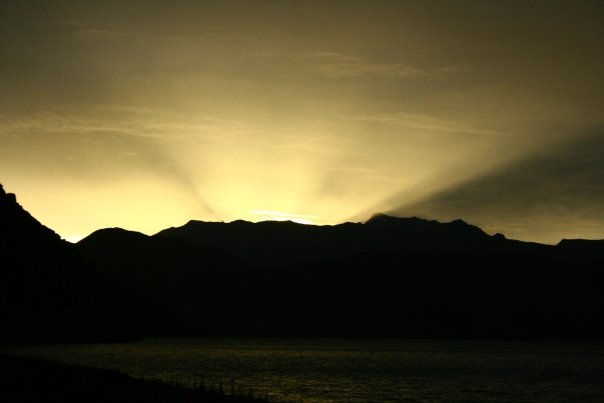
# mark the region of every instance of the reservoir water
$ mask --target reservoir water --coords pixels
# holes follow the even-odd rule
[[[452,341],[280,339],[150,339],[137,343],[35,346],[3,348],[2,352],[45,358],[73,364],[114,369],[142,378],[172,380],[188,383],[203,376],[206,382],[222,382],[227,390],[232,383],[245,388],[250,386],[263,397],[267,391],[272,401],[339,402],[448,401],[537,402],[604,401],[604,343],[544,342]]]

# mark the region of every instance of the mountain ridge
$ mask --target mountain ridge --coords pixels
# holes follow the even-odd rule
[[[456,251],[476,254],[493,253],[523,253],[562,257],[586,258],[604,260],[604,241],[578,239],[561,241],[556,245],[510,239],[500,233],[490,235],[480,228],[461,219],[444,222],[416,217],[397,217],[377,212],[364,223],[349,222],[331,225],[302,224],[290,221],[269,221],[253,222],[242,220],[227,222],[191,220],[180,226],[166,228],[146,237],[154,238],[170,238],[179,239],[193,245],[214,250],[220,250],[253,265],[266,265],[277,266],[302,260],[308,261],[341,259],[353,252],[381,251],[385,252]],[[82,240],[89,238],[112,228],[97,230]],[[133,234],[137,231],[122,230]]]
[[[140,237],[141,243],[131,248],[120,246],[117,238],[107,244],[100,241],[102,232],[78,244],[82,252],[121,278],[120,284],[132,295],[145,301],[156,314],[146,320],[148,334],[155,336],[218,337],[400,337],[409,338],[604,339],[604,327],[598,319],[604,308],[604,299],[599,290],[604,281],[600,268],[604,260],[604,248],[585,255],[572,248],[510,240],[499,234],[489,235],[479,228],[458,219],[447,223],[413,217],[401,218],[379,214],[366,222],[319,226],[277,221],[251,222],[240,220],[229,223],[192,220],[181,226],[168,228],[153,235]],[[119,255],[108,259],[108,250]]]
[[[17,237],[27,237],[29,241],[46,242],[54,242],[62,240],[56,232],[42,224],[21,206],[18,202],[15,194],[6,192],[0,183],[0,214],[3,219],[0,229],[0,235],[5,242],[13,240]]]
[[[230,223],[191,221],[182,226],[169,228],[152,235],[116,228],[101,229],[72,245],[38,222],[2,189],[0,193],[0,218],[1,252],[7,262],[19,262],[1,267],[5,280],[0,285],[0,310],[7,326],[0,342],[53,342],[103,340],[131,337],[135,334],[166,337],[362,337],[604,340],[604,325],[600,319],[604,308],[603,281],[604,241],[566,240],[555,246],[509,240],[499,234],[489,235],[477,227],[458,219],[447,223],[413,217],[401,218],[379,214],[364,223],[345,223],[332,226],[313,226],[290,222],[246,222],[241,220]]]
[[[0,316],[3,322],[0,343],[23,343],[124,340],[134,337],[135,330],[123,320],[123,310],[117,306],[122,303],[110,283],[100,272],[96,272],[82,256],[73,244],[61,239],[59,235],[38,221],[18,203],[15,195],[4,191],[0,184],[0,255],[2,259],[0,290]]]

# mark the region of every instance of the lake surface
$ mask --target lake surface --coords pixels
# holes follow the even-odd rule
[[[203,375],[206,382],[222,382],[228,392],[232,381],[245,388],[252,386],[257,393],[263,395],[268,391],[270,400],[278,401],[335,402],[452,401],[537,402],[604,401],[604,343],[460,341],[270,339],[151,339],[135,343],[13,347],[8,352],[44,358],[75,364],[120,370],[137,377],[191,382]]]

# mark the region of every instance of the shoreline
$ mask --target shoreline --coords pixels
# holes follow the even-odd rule
[[[115,370],[93,368],[69,365],[54,361],[8,354],[0,354],[0,400],[18,403],[31,403],[43,401],[59,401],[64,403],[79,402],[95,403],[116,402],[143,403],[184,402],[188,403],[201,402],[265,403],[265,399],[254,397],[251,391],[231,391],[234,395],[225,393],[222,387],[199,387],[195,389],[163,382],[139,379]]]

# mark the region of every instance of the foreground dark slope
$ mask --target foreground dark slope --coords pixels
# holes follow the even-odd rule
[[[602,266],[604,253],[601,242],[567,241],[556,247],[508,240],[501,235],[489,236],[478,228],[458,220],[447,224],[413,218],[403,219],[377,215],[366,223],[319,227],[285,222],[250,223],[239,221],[230,224],[191,222],[180,228],[171,228],[151,237],[116,229],[98,231],[79,243],[79,250],[119,283],[138,305],[139,316],[146,322],[146,335],[177,336],[327,336],[350,337],[426,337],[604,339],[604,326],[600,320],[604,307]]]
[[[132,323],[123,310],[124,302],[113,287],[80,256],[74,245],[64,241],[54,232],[41,224],[19,205],[14,194],[7,194],[0,184],[0,254],[2,261],[0,272],[0,316],[2,320],[2,329],[0,333],[0,342],[9,343],[121,340],[133,336]]]
[[[260,403],[268,401],[250,396],[250,391],[236,390],[234,395],[228,395],[210,385],[195,389],[182,387],[159,382],[142,380],[113,370],[79,367],[27,357],[0,355],[0,394],[3,402],[18,403],[58,402],[65,403],[189,403]]]

